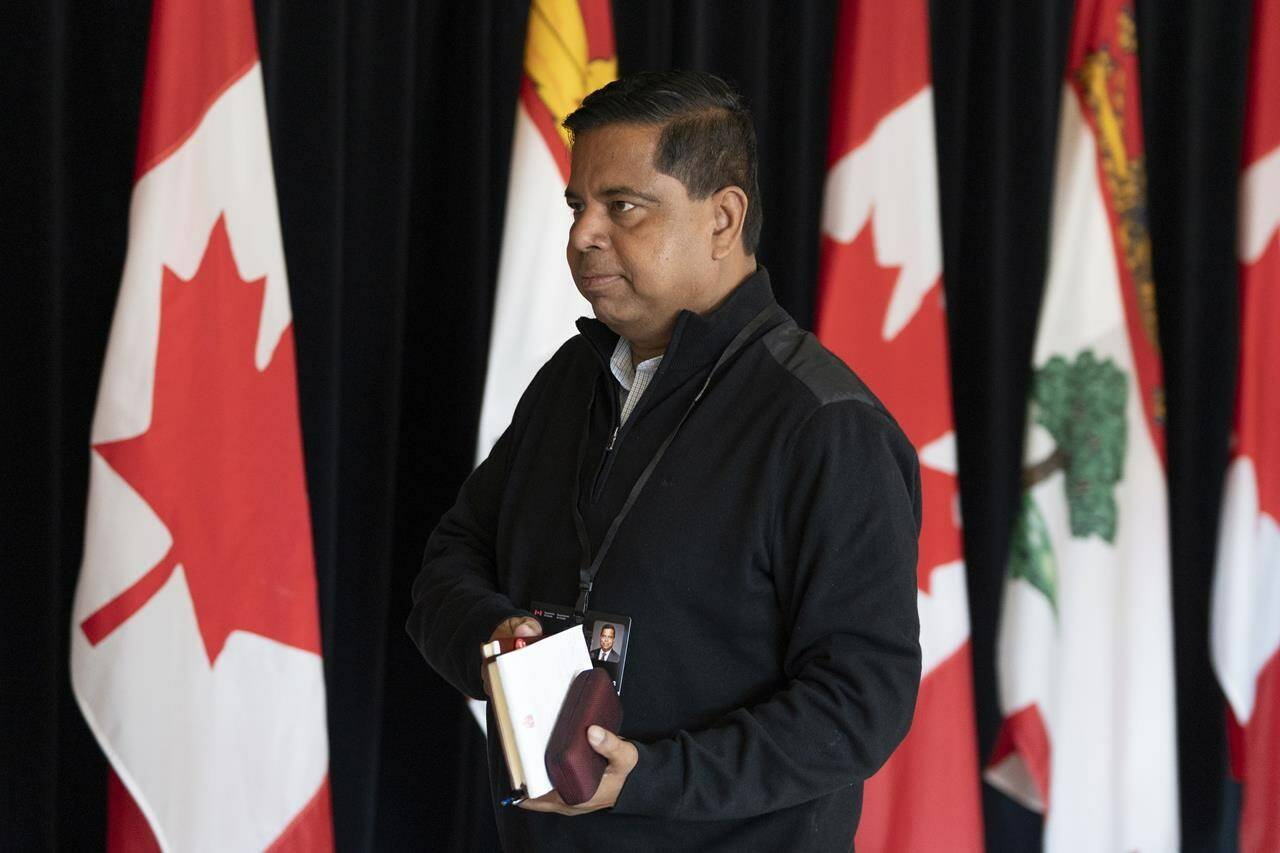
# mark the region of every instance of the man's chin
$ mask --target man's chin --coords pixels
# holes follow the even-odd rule
[[[609,299],[596,299],[591,301],[594,316],[616,333],[624,337],[628,337],[627,330],[634,330],[638,318],[625,311],[617,311],[617,306],[611,305]]]

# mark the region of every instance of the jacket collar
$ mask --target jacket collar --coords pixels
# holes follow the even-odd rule
[[[677,382],[709,366],[713,363],[738,332],[764,308],[776,304],[767,271],[763,266],[757,266],[756,271],[743,280],[720,306],[702,316],[686,309],[679,312],[661,367],[661,372]],[[576,322],[577,327],[606,367],[620,337],[598,319],[582,317]]]

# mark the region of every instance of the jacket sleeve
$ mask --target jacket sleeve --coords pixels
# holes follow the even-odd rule
[[[640,756],[620,795],[615,812],[688,819],[737,819],[767,813],[815,799],[870,777],[887,759],[910,727],[921,673],[916,570],[921,501],[918,463],[913,448],[891,418],[864,402],[849,400],[820,407],[794,435],[779,477],[772,558],[777,602],[791,632],[784,660],[785,684],[763,703],[730,712],[710,728],[636,746]]]
[[[422,566],[412,588],[413,605],[405,628],[428,663],[459,691],[472,698],[484,699],[480,648],[500,623],[510,616],[527,615],[498,590],[494,543],[511,432],[509,427],[492,451],[464,483],[454,504],[444,515],[428,538]]]
[[[572,339],[537,374],[520,399],[511,423],[489,454],[464,483],[454,505],[445,513],[427,540],[422,567],[412,587],[413,605],[405,628],[428,663],[452,685],[468,697],[484,699],[480,649],[500,623],[511,616],[532,615],[518,607],[499,589],[495,545],[501,504],[513,450],[555,362],[571,347]]]

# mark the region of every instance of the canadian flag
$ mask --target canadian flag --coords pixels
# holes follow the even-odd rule
[[[1173,642],[1164,446],[1164,404],[1148,217],[1136,30],[1130,0],[1077,0],[1060,106],[1048,266],[1033,355],[1022,474],[1023,496],[1011,542],[998,637],[999,702],[1004,719],[986,778],[1007,795],[1045,815],[1044,848],[1051,851],[1174,851],[1179,845]]]
[[[153,8],[127,254],[95,411],[84,557],[73,607],[71,667],[74,695],[121,784],[109,807],[109,847],[193,850],[332,849],[326,719],[314,562],[300,435],[291,316],[252,7],[248,1],[155,0]]]
[[[588,305],[575,288],[566,259],[566,247],[572,216],[564,198],[570,167],[569,135],[561,123],[589,93],[617,78],[617,65],[609,0],[532,0],[529,17],[523,73],[517,106],[504,227],[485,384],[478,433],[476,463],[484,460],[511,420],[520,397],[538,370],[564,342],[577,333],[574,323]],[[485,727],[485,703],[469,699],[469,707],[480,726]]]
[[[1224,491],[1211,616],[1211,659],[1230,707],[1233,767],[1245,785],[1239,847],[1246,853],[1280,850],[1280,392],[1275,385],[1274,370],[1280,358],[1280,150],[1280,0],[1259,0],[1255,3],[1239,215],[1241,346],[1235,417],[1235,439]]]
[[[960,526],[939,220],[927,0],[845,0],[840,9],[832,87],[830,163],[824,194],[821,276],[817,315],[818,337],[866,381],[897,419],[920,455],[923,492],[923,521],[918,569],[918,599],[924,669],[912,730],[883,768],[867,782],[856,846],[869,851],[982,851],[983,838],[971,671],[968,608]]]

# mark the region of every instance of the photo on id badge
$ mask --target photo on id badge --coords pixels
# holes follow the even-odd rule
[[[623,666],[625,659],[626,646],[629,639],[629,625],[624,625],[623,620],[619,618],[609,617],[602,614],[588,613],[588,620],[583,623],[587,632],[589,652],[593,666],[606,670],[616,690],[620,692]]]

